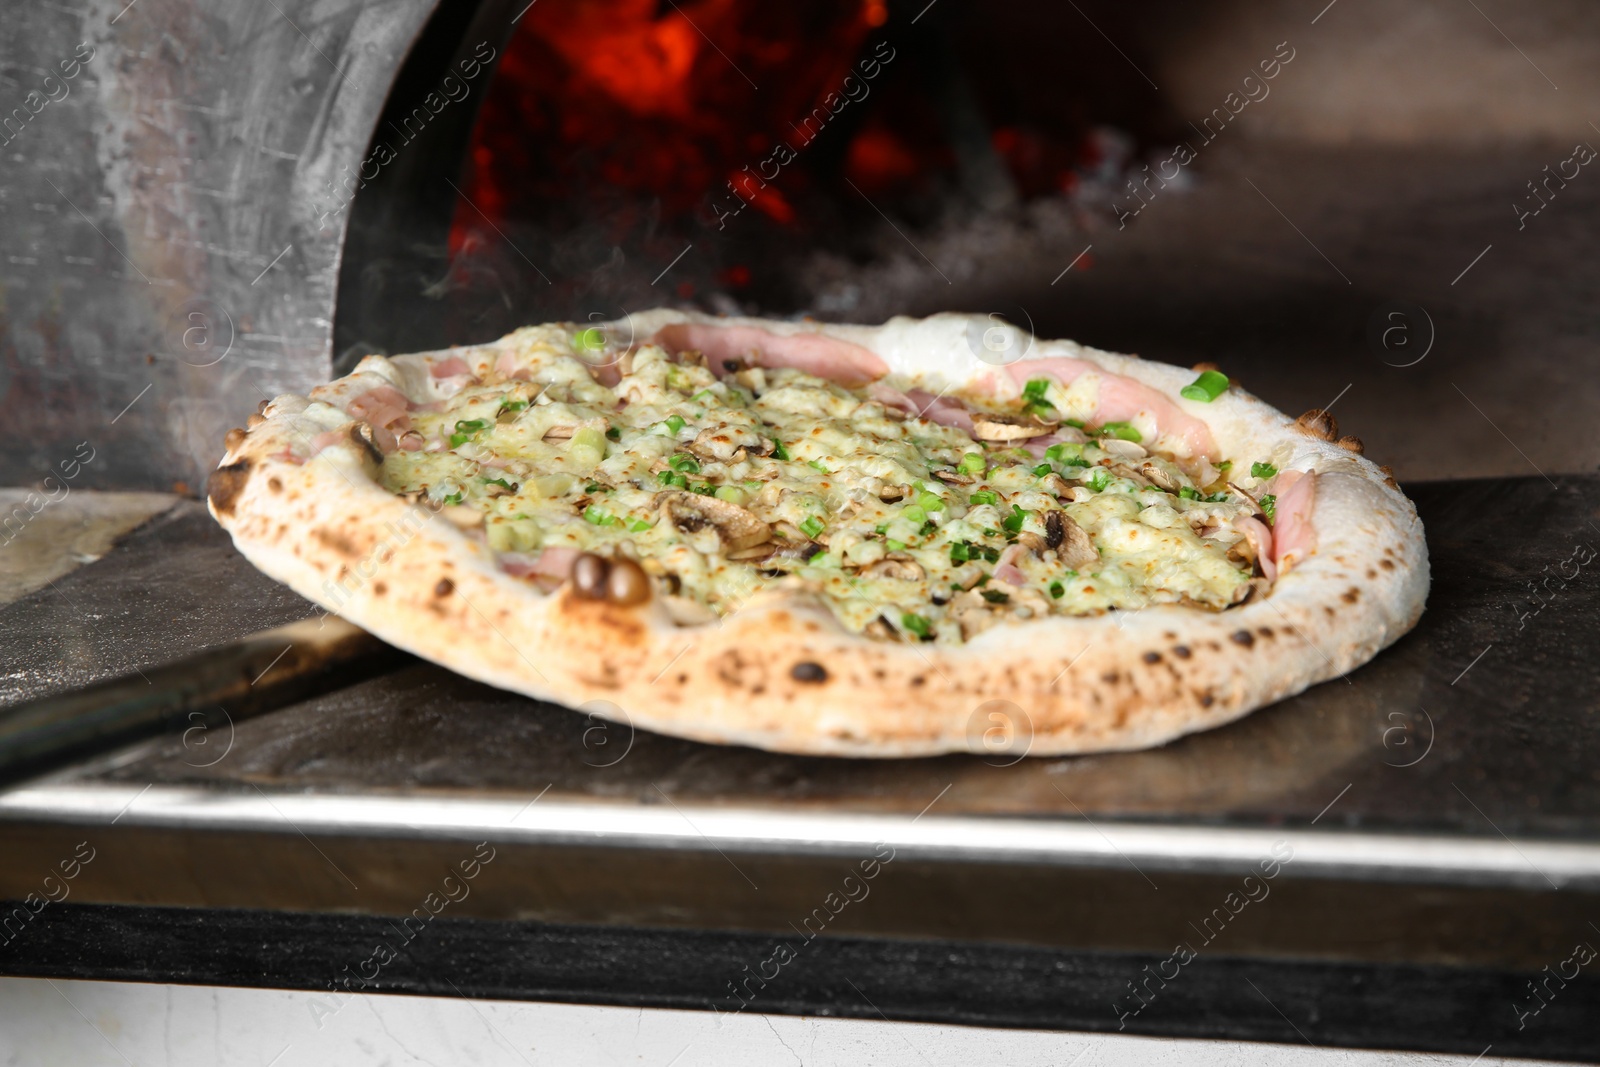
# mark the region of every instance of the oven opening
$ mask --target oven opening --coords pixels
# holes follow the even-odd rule
[[[1092,46],[1072,10],[1024,3],[1001,12],[955,3],[837,0],[794,6],[743,0],[538,0],[504,33],[516,10],[437,14],[406,62],[368,155],[387,159],[353,191],[334,330],[340,372],[368,352],[394,353],[491,340],[521,325],[553,320],[603,320],[662,304],[722,313],[864,321],[957,308],[1005,308],[1009,274],[1039,243],[1068,244],[1091,212],[1108,215],[1142,149],[1172,129],[1153,88],[1114,52]],[[1136,34],[1097,12],[1101,27],[1132,41]]]

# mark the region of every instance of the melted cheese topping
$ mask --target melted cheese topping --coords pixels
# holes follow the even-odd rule
[[[547,334],[529,340],[519,378],[468,383],[447,400],[411,412],[423,449],[388,454],[379,479],[388,490],[480,512],[488,545],[500,553],[532,553],[556,546],[636,559],[679,597],[726,615],[764,587],[803,587],[822,599],[847,628],[879,637],[959,641],[1007,618],[1090,614],[1173,602],[1219,611],[1250,595],[1253,557],[1233,521],[1258,509],[1226,481],[1243,473],[1145,451],[1136,443],[1063,425],[1042,457],[1014,443],[977,442],[964,431],[907,414],[852,390],[793,369],[745,369],[720,380],[708,369],[649,345],[634,350],[615,389],[600,385],[574,348]],[[695,518],[693,505],[711,496],[707,508],[767,525],[771,534],[757,546],[730,546],[721,528]],[[1053,380],[1036,384],[1031,409],[1059,418],[1093,404]],[[1135,427],[1112,424],[1110,436],[1142,437]],[[1025,417],[1020,403],[1003,410],[990,401],[987,410]],[[667,506],[668,500],[689,501],[689,518]],[[982,398],[964,397],[970,410],[985,411]]]

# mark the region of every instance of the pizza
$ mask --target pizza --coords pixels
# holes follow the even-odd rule
[[[1207,364],[1191,370],[1034,337],[994,319],[948,314],[872,327],[728,318],[657,309],[605,324],[552,324],[521,329],[492,344],[364,360],[348,375],[301,396],[281,395],[232,432],[208,487],[209,509],[259,569],[393,644],[485,683],[680,737],[799,753],[877,758],[1001,750],[1046,755],[1144,747],[1224,723],[1360,665],[1416,624],[1429,588],[1427,552],[1418,514],[1391,477],[1321,410],[1291,420]]]

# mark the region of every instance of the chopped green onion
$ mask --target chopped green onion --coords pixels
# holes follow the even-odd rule
[[[585,488],[585,492],[591,494],[601,491],[605,488],[602,484],[590,482]]]
[[[642,532],[651,529],[653,524],[645,520],[636,520],[629,525],[630,532]]]
[[[943,510],[946,506],[944,500],[936,494],[929,492],[922,492],[916,503],[926,512],[934,512]]]
[[[904,613],[901,620],[903,628],[921,638],[925,638],[931,635],[931,624],[926,618],[912,613]]]
[[[666,470],[658,473],[658,481],[664,485],[671,485],[681,488],[687,488],[688,484],[683,475],[671,470]]]
[[[776,439],[773,439],[773,446],[772,457],[777,460],[783,461],[787,461],[791,459],[790,454],[782,443]]]
[[[498,485],[506,489],[514,492],[518,488],[505,480],[500,478],[485,478],[484,481],[488,484]]]
[[[1021,529],[1027,514],[1019,505],[1012,504],[1012,513],[1003,519],[1002,526],[1008,533],[1017,534]]]
[[[1069,418],[1064,420],[1063,420],[1065,424],[1078,429],[1084,429],[1086,425],[1083,420]]]
[[[680,416],[675,414],[668,417],[665,422],[671,434],[675,436],[684,428],[685,420]]]
[[[924,522],[919,531],[921,535],[926,536],[932,533],[937,529],[937,524],[931,519]]]
[[[978,546],[978,550],[983,556],[986,561],[992,563],[998,562],[1000,554],[999,550],[989,546]]]
[[[1137,443],[1142,441],[1142,434],[1130,423],[1123,421],[1106,422],[1095,432],[1102,436],[1111,436],[1119,439]]]
[[[461,505],[463,498],[463,491],[458,491],[448,495],[443,498],[443,504],[450,506]]]
[[[706,389],[695,394],[690,398],[691,402],[696,402],[707,403],[715,399],[716,394],[711,389]]]
[[[1229,380],[1227,376],[1216,370],[1205,370],[1194,381],[1180,390],[1180,396],[1191,400],[1208,403],[1214,400],[1229,388]]]
[[[826,473],[832,473],[827,467],[826,465],[819,460],[808,461],[808,465],[819,471]]]
[[[689,486],[690,490],[696,494],[710,496],[715,496],[718,488],[709,482],[704,484],[694,485]]]
[[[909,522],[920,523],[927,521],[927,515],[925,510],[919,505],[913,505],[903,509],[900,516]]]
[[[1276,499],[1275,495],[1268,494],[1261,497],[1259,501],[1260,506],[1268,521],[1271,522],[1275,521],[1275,505]]]
[[[998,503],[998,495],[994,492],[987,490],[979,490],[972,493],[969,498],[970,502],[975,506],[982,505],[993,505]]]
[[[1201,494],[1194,488],[1190,486],[1180,486],[1178,494],[1181,498],[1191,500],[1197,500],[1201,499]]]
[[[1254,462],[1251,468],[1251,477],[1262,480],[1271,478],[1277,474],[1278,470],[1273,464],[1266,462]]]
[[[1229,460],[1225,460],[1216,465],[1216,470],[1222,473],[1230,471],[1233,465],[1233,461]]]
[[[590,523],[601,526],[617,525],[620,520],[594,505],[590,505],[583,511],[583,517]]]
[[[1205,501],[1214,503],[1227,502],[1229,499],[1229,495],[1225,490],[1211,495],[1204,498]]]
[[[748,495],[743,488],[733,485],[723,485],[716,488],[714,496],[718,499],[741,506],[748,502]]]
[[[476,420],[460,420],[455,425],[455,432],[450,435],[449,444],[452,449],[472,440],[491,425],[488,420],[474,419]]]
[[[883,523],[875,526],[875,533],[882,535],[886,533],[889,524]]]
[[[1103,468],[1096,468],[1091,475],[1087,483],[1092,492],[1102,492],[1107,488],[1112,480],[1111,474]]]
[[[819,518],[812,516],[799,524],[799,528],[810,538],[815,539],[825,528],[824,522]]]
[[[1049,584],[1048,591],[1053,599],[1059,599],[1063,597],[1065,590],[1063,584],[1059,581],[1055,581]]]
[[[1054,469],[1050,463],[1046,462],[1040,464],[1032,469],[1033,475],[1041,477],[1048,474],[1053,473]]]
[[[980,475],[986,472],[987,466],[986,458],[980,453],[976,452],[968,452],[963,454],[957,468],[959,473],[967,475]]]
[[[890,551],[904,551],[908,546],[905,542],[887,538],[885,544]]]
[[[520,398],[512,399],[508,398],[502,402],[497,411],[497,417],[502,414],[512,413],[520,411],[528,407],[528,401]]]
[[[955,542],[950,545],[950,563],[958,564],[971,560],[972,546],[967,542]]]
[[[690,473],[700,473],[700,463],[692,456],[680,453],[669,457],[668,464],[675,471]]]
[[[1050,379],[1042,378],[1028,380],[1024,387],[1022,395],[1031,400],[1043,399],[1050,383]]]
[[[620,441],[621,433],[620,428],[615,427],[611,427],[606,430],[605,435],[610,441]]]
[[[981,591],[981,596],[990,603],[999,604],[1008,603],[1010,599],[1009,595],[1003,592],[996,590],[985,589]]]
[[[597,351],[604,348],[606,344],[606,339],[603,331],[596,327],[592,327],[579,331],[573,338],[573,347],[580,352]]]

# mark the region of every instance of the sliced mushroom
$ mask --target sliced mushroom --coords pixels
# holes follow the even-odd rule
[[[959,594],[952,599],[947,609],[948,615],[956,621],[961,629],[963,639],[970,639],[996,624],[1000,620],[1001,612],[975,591],[969,590]]]
[[[1099,561],[1099,555],[1093,545],[1090,535],[1068,516],[1061,512],[1050,512],[1046,519],[1048,535],[1051,531],[1052,517],[1059,516],[1061,523],[1061,538],[1056,550],[1064,565],[1071,570],[1081,570]]]
[[[1025,531],[1017,535],[1017,543],[1025,547],[1035,556],[1042,558],[1050,548],[1045,538],[1031,532]]]
[[[1331,413],[1319,408],[1313,408],[1301,415],[1296,421],[1297,428],[1307,435],[1329,441],[1336,441],[1339,436],[1337,422]]]
[[[953,469],[941,469],[933,472],[933,477],[947,484],[962,485],[969,485],[974,484],[975,480],[972,476],[961,473]]]
[[[1121,463],[1112,463],[1107,466],[1107,470],[1116,477],[1132,481],[1139,486],[1147,486],[1151,484],[1149,480],[1140,471]]]
[[[1175,475],[1152,462],[1147,461],[1140,466],[1140,472],[1154,486],[1168,492],[1177,493],[1182,484]]]
[[[1149,455],[1148,450],[1138,443],[1113,437],[1106,437],[1100,439],[1096,442],[1101,449],[1112,455],[1122,459],[1131,460],[1141,460]]]
[[[1074,486],[1060,475],[1053,472],[1042,477],[1039,484],[1043,490],[1060,499],[1070,497]]]
[[[1055,425],[1044,423],[1033,417],[1020,417],[980,413],[973,413],[973,438],[982,441],[1005,442],[1017,442],[1047,435],[1055,431]]]
[[[743,508],[715,497],[685,492],[673,492],[660,495],[661,514],[673,527],[690,536],[691,545],[706,554],[750,548],[771,540],[772,527]]]
[[[923,567],[909,559],[900,559],[886,558],[865,568],[860,572],[863,577],[874,579],[883,579],[905,581],[921,581],[926,576]]]
[[[880,615],[865,626],[864,631],[866,636],[882,640],[899,640],[899,635],[890,624],[885,617]]]
[[[730,561],[749,562],[764,559],[774,554],[778,549],[778,545],[774,542],[770,541],[747,548],[728,551],[724,553],[724,558]]]
[[[897,502],[910,494],[912,488],[907,485],[887,485],[878,491],[878,497],[882,502],[889,503]]]
[[[579,423],[570,425],[553,426],[544,433],[543,440],[549,441],[571,439],[580,427]]]

